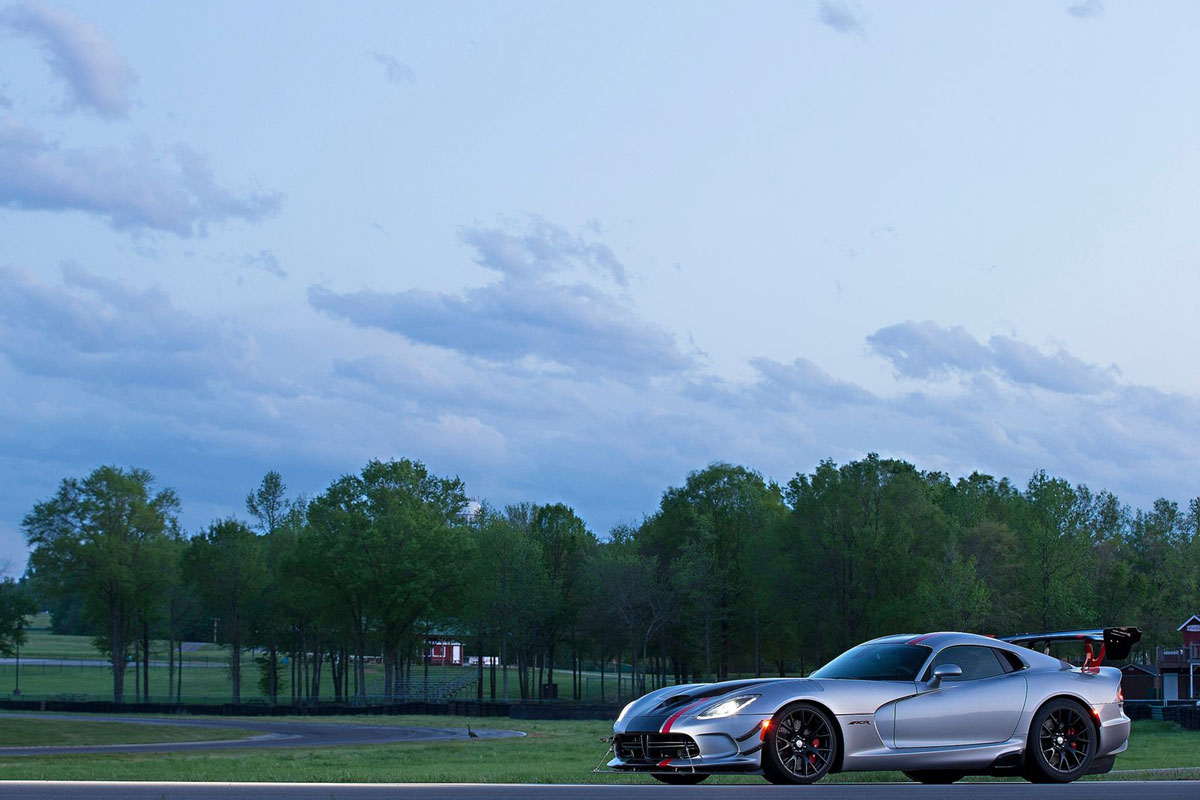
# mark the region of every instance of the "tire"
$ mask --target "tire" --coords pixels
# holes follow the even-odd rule
[[[691,772],[683,772],[679,773],[653,773],[652,777],[661,782],[672,785],[694,785],[703,782],[708,776],[707,774]]]
[[[810,703],[801,702],[789,705],[778,711],[772,719],[762,748],[762,764],[764,777],[774,784],[812,784],[828,774],[837,759],[839,743],[835,730],[836,724],[828,714]]]
[[[1097,728],[1089,713],[1079,704],[1064,699],[1047,702],[1034,715],[1028,735],[1024,763],[1024,772],[1027,780],[1037,783],[1068,783],[1086,774],[1092,764],[1099,742]]]
[[[903,774],[911,780],[925,784],[951,784],[965,777],[965,773],[957,771],[937,770],[921,770],[917,771],[905,771]]]

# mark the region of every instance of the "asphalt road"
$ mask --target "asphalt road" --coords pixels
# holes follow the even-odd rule
[[[989,800],[1023,800],[1045,798],[1056,800],[1178,800],[1200,796],[1200,782],[1085,782],[1062,786],[1035,785],[1024,783],[957,784],[950,786],[923,786],[915,783],[818,785],[805,787],[779,787],[767,785],[707,786],[684,787],[623,785],[408,784],[378,784],[126,783],[0,782],[0,795],[7,800],[243,800],[502,800],[656,800],[691,797],[707,800],[778,800],[783,797],[823,800],[942,800],[957,798]]]
[[[164,718],[91,715],[1,713],[0,718],[17,718],[92,721],[195,727],[232,728],[253,731],[259,734],[249,739],[227,741],[52,747],[0,747],[0,756],[47,755],[70,753],[122,752],[127,753],[185,751],[258,747],[317,747],[423,741],[440,741],[469,738],[467,728],[450,728],[403,726],[382,726],[297,720],[294,716],[288,721],[272,718],[248,720],[243,718],[227,719]],[[503,738],[526,735],[520,731],[482,728],[474,732],[481,738]]]

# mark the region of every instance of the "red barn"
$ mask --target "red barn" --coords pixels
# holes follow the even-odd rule
[[[426,652],[425,657],[426,663],[435,666],[459,666],[463,664],[463,646],[461,642],[452,641],[448,639],[429,637],[426,641]]]
[[[1182,634],[1182,646],[1178,649],[1164,649],[1159,652],[1158,664],[1163,680],[1163,700],[1168,701],[1184,699],[1196,699],[1200,684],[1200,615],[1194,614],[1176,629]]]

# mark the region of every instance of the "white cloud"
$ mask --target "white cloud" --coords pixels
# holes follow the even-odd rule
[[[65,148],[47,140],[42,134],[11,119],[0,119],[0,205],[27,210],[78,211],[99,216],[116,229],[154,229],[188,236],[205,232],[209,224],[235,219],[256,221],[277,211],[282,200],[277,194],[257,191],[239,193],[217,183],[204,156],[182,145],[169,154],[141,145],[124,151],[108,148],[81,149]]]
[[[89,272],[70,262],[62,267],[63,281],[59,286],[48,285],[29,272],[0,267],[0,351],[13,365],[26,374],[67,378],[95,385],[198,389],[214,381],[222,381],[244,368],[249,352],[244,338],[218,321],[202,319],[174,307],[167,295],[160,288],[139,289]]]
[[[261,270],[269,274],[282,279],[286,279],[288,274],[281,266],[277,258],[272,251],[264,249],[255,253],[246,255],[243,259],[243,263],[254,268]]]
[[[952,372],[971,374],[989,370],[1011,382],[1063,393],[1090,394],[1105,391],[1114,385],[1113,370],[1084,362],[1062,350],[1048,355],[1028,344],[1007,336],[994,334],[984,346],[961,326],[945,328],[931,321],[919,323],[910,321],[883,327],[866,338],[875,353],[888,359],[900,376],[919,379],[944,378]]]
[[[392,293],[369,290],[341,293],[319,286],[309,287],[308,298],[314,308],[357,325],[391,331],[409,339],[486,360],[514,364],[532,358],[564,365],[585,376],[590,373],[641,378],[681,371],[692,365],[692,358],[680,351],[670,333],[639,316],[619,288],[626,283],[625,269],[606,245],[585,239],[535,218],[527,229],[515,232],[495,229],[466,229],[462,234],[463,241],[475,248],[477,264],[500,275],[498,281],[451,296],[414,289]],[[595,276],[617,285],[618,289],[595,282]]]
[[[866,29],[865,24],[865,18],[861,10],[851,7],[842,0],[821,0],[818,5],[817,16],[818,21],[836,31],[840,33],[855,33],[864,34]]]
[[[1068,5],[1067,12],[1078,19],[1085,20],[1095,18],[1101,16],[1105,12],[1105,8],[1101,0],[1085,0]]]
[[[0,277],[0,377],[7,389],[0,406],[0,477],[18,472],[42,476],[0,488],[0,519],[16,520],[61,477],[112,462],[146,466],[183,495],[186,524],[201,524],[214,514],[237,512],[240,497],[268,468],[279,468],[295,490],[319,491],[339,473],[356,470],[370,457],[423,459],[436,473],[461,475],[473,495],[500,503],[526,499],[572,503],[597,530],[651,511],[663,489],[711,460],[744,463],[780,481],[829,457],[842,462],[873,451],[958,475],[978,469],[1022,481],[1036,469],[1118,493],[1124,501],[1145,505],[1158,494],[1181,499],[1200,493],[1191,467],[1200,427],[1200,400],[1125,383],[1061,351],[1048,355],[1011,337],[993,337],[987,344],[935,324],[888,326],[875,338],[904,352],[892,357],[909,372],[894,396],[871,392],[801,357],[787,363],[754,358],[755,380],[744,383],[726,381],[697,367],[637,383],[595,369],[564,372],[529,369],[344,325],[348,338],[329,339],[326,320],[304,334],[256,332],[253,341],[228,320],[181,310],[162,290],[140,288],[67,265],[60,285],[11,269]],[[945,369],[960,378],[927,390]],[[260,354],[299,353],[290,361]]]
[[[136,79],[132,70],[106,35],[93,25],[61,9],[39,2],[23,2],[0,11],[0,23],[17,33],[31,37],[41,45],[45,52],[47,62],[54,74],[63,81],[68,91],[68,106],[86,108],[108,118],[125,117],[131,106],[131,91]]]

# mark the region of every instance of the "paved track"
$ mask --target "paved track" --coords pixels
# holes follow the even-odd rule
[[[658,800],[696,797],[702,800],[779,800],[786,797],[808,800],[945,800],[952,797],[986,800],[1129,800],[1178,800],[1200,796],[1200,782],[1083,782],[1060,787],[1024,783],[958,784],[951,786],[924,786],[910,783],[821,785],[805,787],[778,787],[767,785],[674,787],[664,786],[614,785],[408,784],[250,784],[0,782],[0,794],[7,800],[244,800],[410,800]]]
[[[423,741],[441,741],[469,738],[466,728],[452,728],[367,725],[310,721],[284,721],[277,718],[247,719],[216,719],[131,717],[123,715],[104,716],[92,715],[2,713],[1,718],[58,719],[195,727],[232,728],[253,731],[259,735],[248,739],[227,741],[52,747],[0,747],[0,757],[13,756],[79,753],[120,752],[126,753],[187,751],[257,747],[317,747]],[[480,738],[504,738],[526,735],[520,731],[483,728],[475,731]]]

